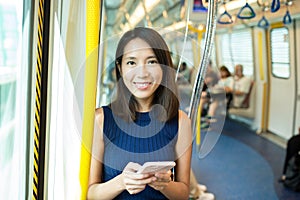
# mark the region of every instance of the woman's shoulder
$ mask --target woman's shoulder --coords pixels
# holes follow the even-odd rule
[[[103,107],[98,107],[100,108],[96,108],[95,113],[95,118],[103,117],[104,114]]]
[[[181,139],[180,141],[186,143],[186,144],[190,144],[192,129],[191,121],[187,114],[184,111],[180,110],[179,111],[179,120],[178,118],[179,123],[179,127],[178,134]]]
[[[189,122],[190,120],[190,119],[186,113],[182,110],[179,110],[178,113],[178,117],[179,123],[185,122]]]
[[[104,105],[103,107],[96,108],[95,113],[95,120],[98,124],[102,124],[104,119],[104,109],[106,109]]]
[[[95,113],[96,116],[101,115],[103,115],[103,111],[104,113],[103,108],[104,107],[98,107],[100,108],[96,108]]]
[[[234,77],[233,76],[230,76],[226,77],[226,80],[234,80]]]
[[[98,122],[99,120],[103,121],[104,117],[107,117],[108,119],[111,118],[112,114],[112,111],[109,105],[104,105],[106,106],[102,106],[98,108],[96,108],[95,113],[95,118]]]
[[[102,106],[98,108],[96,108],[95,113],[96,116],[100,115],[104,115],[105,110],[109,110],[110,109],[109,106]]]
[[[234,77],[232,76],[228,76],[225,80],[225,82],[229,83],[233,83],[234,81]]]

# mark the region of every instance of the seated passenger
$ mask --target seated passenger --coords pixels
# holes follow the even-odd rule
[[[211,89],[211,91],[214,97],[213,100],[213,102],[211,102],[208,113],[209,116],[215,116],[216,110],[218,109],[220,102],[225,100],[226,105],[226,109],[228,109],[232,99],[232,94],[233,82],[233,78],[227,67],[223,65],[223,66],[220,67],[220,79],[216,85]],[[224,99],[224,98],[224,93],[225,91],[226,99]],[[219,92],[222,95],[218,95]]]
[[[215,100],[211,97],[210,92],[210,90],[217,84],[219,80],[219,76],[218,75],[212,68],[212,64],[211,60],[210,60],[208,65],[203,87],[201,95],[200,106],[199,104],[201,111],[201,116],[205,116],[207,117],[209,121],[213,114],[209,113],[209,108],[211,104]],[[207,123],[204,123],[200,126],[204,128],[208,127],[208,125]]]
[[[224,88],[226,95],[226,102],[227,108],[228,110],[230,103],[231,105],[232,97],[232,93],[234,80],[230,72],[227,67],[223,65],[220,68],[221,79],[218,84],[219,86],[221,83]]]
[[[251,85],[252,81],[250,78],[246,77],[243,73],[243,67],[241,64],[237,64],[235,67],[234,81],[232,93],[233,97],[232,104],[233,102],[232,106],[237,108],[241,108],[244,100],[250,90]]]
[[[186,62],[182,62],[180,66],[177,82],[180,84],[188,84],[190,83],[191,71],[189,67],[188,69]]]
[[[279,181],[283,182],[286,178],[286,174],[289,161],[293,156],[299,152],[300,152],[300,126],[298,129],[298,134],[293,136],[289,139],[287,143],[286,154],[284,163],[283,168],[283,172],[281,177]]]

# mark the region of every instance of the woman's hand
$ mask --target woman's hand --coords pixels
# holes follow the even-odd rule
[[[156,179],[153,175],[147,174],[140,174],[136,173],[136,172],[140,166],[139,164],[130,162],[127,165],[124,169],[122,173],[124,188],[131,194],[136,194],[144,190],[147,184],[150,184],[151,182],[156,180]]]
[[[168,172],[163,172],[157,173],[154,175],[155,181],[153,178],[153,181],[148,185],[150,186],[156,190],[160,191],[164,189],[168,186],[169,182],[172,180],[171,175],[172,175],[171,170],[168,170]]]

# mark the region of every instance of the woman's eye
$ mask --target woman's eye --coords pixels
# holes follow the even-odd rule
[[[130,66],[135,65],[135,62],[133,61],[129,61],[125,64],[130,65],[132,65]]]
[[[148,64],[157,64],[159,62],[156,60],[150,60],[149,59]]]

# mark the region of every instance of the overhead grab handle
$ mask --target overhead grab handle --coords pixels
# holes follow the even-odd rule
[[[226,9],[224,12],[225,13],[223,13],[219,16],[218,20],[217,20],[219,24],[232,24],[233,22],[232,17],[227,11]]]
[[[266,19],[264,15],[259,21],[258,23],[258,27],[263,28],[265,29],[269,27],[269,23],[267,19]]]
[[[283,18],[283,22],[284,24],[288,24],[292,23],[292,19],[288,10],[287,9],[286,13]]]
[[[253,9],[248,3],[247,1],[246,3],[240,10],[237,15],[238,18],[241,19],[251,19],[255,17],[256,15]]]
[[[279,10],[280,8],[280,0],[273,0],[271,6],[271,12],[275,12]]]

